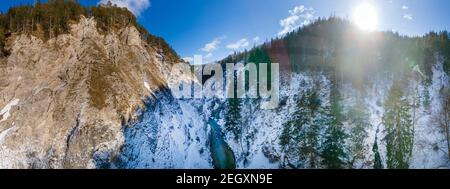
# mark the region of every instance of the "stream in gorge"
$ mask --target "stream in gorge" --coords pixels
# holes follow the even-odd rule
[[[169,91],[161,91],[156,94],[154,98],[146,101],[146,108],[137,112],[140,116],[138,121],[129,126],[124,126],[124,132],[125,142],[118,159],[114,166],[120,168],[172,168],[181,169],[185,168],[220,169],[232,169],[236,168],[236,162],[234,153],[226,141],[220,125],[216,120],[220,120],[220,112],[224,109],[217,109],[211,113],[211,108],[219,102],[210,101],[203,99],[175,99]]]
[[[211,128],[210,139],[210,143],[211,157],[213,161],[214,168],[219,169],[235,169],[236,167],[235,157],[233,152],[232,150],[228,145],[223,138],[223,134],[221,131],[220,127],[215,120],[211,118],[210,120],[209,118],[208,124]]]

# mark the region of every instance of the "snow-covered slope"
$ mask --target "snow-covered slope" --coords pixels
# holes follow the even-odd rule
[[[117,166],[128,168],[207,168],[212,167],[208,145],[208,135],[209,129],[206,124],[208,115],[210,114],[207,108],[203,109],[204,103],[202,100],[185,100],[173,98],[169,91],[157,93],[155,100],[147,101],[147,107],[144,112],[140,112],[141,121],[128,127],[125,127],[125,145]]]
[[[237,168],[283,168],[288,163],[292,164],[301,163],[296,154],[287,153],[280,144],[280,138],[285,124],[296,110],[296,102],[301,94],[312,88],[320,88],[318,96],[324,109],[330,106],[330,88],[331,82],[326,73],[307,71],[293,75],[290,85],[281,86],[280,107],[273,110],[260,110],[258,100],[248,99],[242,101],[240,110],[242,133],[236,138],[232,132],[228,132],[225,128],[226,102],[222,99],[175,99],[167,92],[157,95],[157,100],[148,102],[147,109],[142,112],[141,120],[130,127],[125,127],[125,145],[118,166],[128,168],[212,168],[208,137],[210,130],[207,122],[214,111],[219,111],[218,123],[225,135],[225,139],[234,152]],[[421,102],[415,111],[410,113],[414,116],[415,128],[413,150],[410,164],[410,168],[449,168],[444,137],[436,121],[443,100],[440,91],[445,87],[449,87],[449,79],[442,66],[442,62],[438,62],[433,68],[433,75],[430,83],[423,82],[423,77],[412,77],[407,87],[408,102]],[[363,126],[365,135],[359,151],[349,152],[349,159],[355,159],[349,168],[373,168],[374,153],[372,150],[376,137],[383,166],[386,167],[386,154],[384,125],[382,121],[384,112],[384,103],[394,80],[388,74],[380,74],[369,78],[370,82],[362,88],[356,88],[350,83],[345,83],[339,90],[342,95],[343,113],[350,118],[354,107],[362,107],[367,117],[367,124]],[[344,123],[346,133],[350,135],[354,126],[350,119]],[[345,140],[347,146],[352,146],[355,142],[351,137]],[[312,119],[318,120],[327,114],[319,114]],[[322,135],[327,125],[322,125],[320,133]],[[430,101],[430,106],[423,105],[425,101]],[[323,142],[322,138],[318,140]]]
[[[7,47],[10,53],[7,57],[0,57],[0,168],[96,168],[103,164],[107,164],[123,144],[122,120],[133,120],[131,116],[136,109],[143,106],[142,98],[150,97],[153,92],[165,85],[165,77],[170,69],[171,64],[162,60],[159,47],[150,45],[143,40],[137,28],[133,26],[121,28],[116,31],[101,33],[94,18],[87,18],[82,16],[78,23],[71,23],[69,33],[59,35],[46,41],[32,35],[16,33],[12,34]]]

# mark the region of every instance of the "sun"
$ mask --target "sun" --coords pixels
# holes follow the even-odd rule
[[[354,9],[352,18],[352,22],[362,30],[367,31],[373,31],[377,29],[378,21],[378,17],[376,9],[374,6],[368,3],[364,3],[360,4]]]

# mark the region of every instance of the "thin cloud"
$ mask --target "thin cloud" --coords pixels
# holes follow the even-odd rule
[[[222,37],[218,37],[214,39],[210,42],[204,45],[204,47],[200,49],[201,51],[208,52],[212,52],[216,50],[221,43],[221,41],[226,37],[224,36]]]
[[[408,6],[404,5],[400,8],[402,8],[402,10],[408,10],[410,8]]]
[[[213,54],[211,53],[206,54],[203,58],[206,60],[209,59],[213,57]]]
[[[110,2],[114,5],[117,5],[118,7],[122,7],[126,8],[131,11],[134,15],[138,16],[143,12],[150,7],[151,3],[150,4],[150,0],[100,0],[99,4],[104,4],[104,5]]]
[[[278,32],[278,36],[283,36],[299,27],[306,25],[312,22],[315,18],[315,10],[312,8],[308,8],[303,5],[298,6],[294,7],[294,9],[290,10],[289,11],[290,16],[287,17],[281,20],[280,21],[281,30]]]
[[[255,43],[258,43],[260,40],[260,38],[261,37],[257,36],[253,38],[253,42]]]
[[[229,49],[236,50],[247,47],[249,46],[249,42],[246,38],[242,38],[244,39],[241,39],[237,41],[234,43],[228,44],[226,47]]]
[[[413,16],[410,14],[405,14],[403,17],[404,19],[409,20],[413,20]]]

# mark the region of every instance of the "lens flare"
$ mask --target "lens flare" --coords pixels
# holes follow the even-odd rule
[[[376,30],[378,23],[378,17],[377,12],[374,6],[368,3],[364,3],[359,5],[354,9],[353,14],[352,20],[355,25],[362,30],[367,31],[372,31]]]

